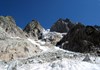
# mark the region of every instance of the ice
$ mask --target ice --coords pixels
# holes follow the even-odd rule
[[[47,43],[44,41],[38,40],[38,41],[41,45],[45,45]]]
[[[41,64],[37,63],[38,64],[32,64],[24,65],[18,68],[21,70],[100,70],[100,64],[97,65],[97,64],[90,63],[76,60],[66,59],[61,59],[63,60],[59,60],[52,62],[45,63]]]
[[[62,39],[63,36],[62,35],[66,33],[64,33],[52,32],[50,32],[50,29],[46,29],[48,30],[44,30],[42,33],[44,39],[49,39],[52,35],[52,37],[56,35],[59,35]]]
[[[12,37],[10,38],[17,39],[22,39],[19,37]]]
[[[28,38],[29,41],[33,44],[37,45],[40,49],[44,51],[44,52],[48,50],[49,48],[45,46],[43,46],[38,43],[35,43],[37,42],[33,40],[35,39],[32,39]],[[43,41],[42,44],[44,44]]]

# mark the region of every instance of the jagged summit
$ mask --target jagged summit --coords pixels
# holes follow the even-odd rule
[[[38,21],[34,20],[33,20],[29,23],[28,23],[23,31],[25,32],[30,36],[34,38],[34,37],[39,38],[41,37],[41,34],[44,29],[40,24]]]
[[[58,21],[62,21],[63,23],[63,21],[68,22],[72,22],[69,18],[63,19],[64,18],[59,18]]]
[[[60,19],[62,18],[58,19],[58,20],[50,29],[50,31],[53,31],[63,33],[67,32],[75,25],[73,24],[75,23],[71,22],[72,21],[67,18],[65,19]]]

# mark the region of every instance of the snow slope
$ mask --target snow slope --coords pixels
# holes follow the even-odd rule
[[[41,46],[42,43],[42,45],[46,43],[45,42],[39,41],[37,41],[41,43],[38,43],[35,41],[31,39],[27,39],[32,43],[38,45],[41,50],[45,51],[44,53],[40,54],[40,58],[38,59],[39,58],[34,59],[34,63],[33,61],[33,63],[22,64],[22,66],[18,66],[17,69],[20,70],[100,70],[100,57],[92,57],[92,56],[90,57],[92,62],[88,62],[82,61],[85,57],[85,55],[80,55],[80,53],[76,53],[60,49],[59,47],[55,47],[52,49],[49,48],[45,46]],[[62,58],[60,59],[55,59],[54,61],[55,56],[56,57],[58,56]],[[51,57],[53,59],[49,59],[52,61],[47,61],[49,60],[47,59]],[[57,55],[52,55],[55,54],[56,51]],[[75,57],[74,55],[76,54],[77,56]],[[33,58],[31,58],[32,60],[33,60]],[[41,56],[42,54],[42,58]],[[95,63],[94,61],[95,59]],[[49,52],[50,51],[52,52]],[[59,51],[61,52],[58,52]]]
[[[39,46],[39,48],[44,52],[42,52],[38,54],[28,58],[20,59],[13,60],[9,62],[5,63],[7,62],[0,61],[0,70],[100,70],[100,57],[90,56],[91,62],[83,61],[84,57],[85,59],[85,54],[78,53],[72,52],[65,50],[58,48],[60,47],[52,46],[52,48],[50,48],[47,46],[45,46],[45,42],[40,40],[34,41],[36,40],[28,38],[27,40],[33,44]]]
[[[85,56],[80,54],[81,53],[76,53],[68,51],[63,50],[58,48],[56,48],[56,49],[50,52],[47,51],[34,56],[29,58],[23,59],[14,60],[10,62],[6,63],[4,62],[0,62],[0,70],[100,70],[100,57],[96,57],[96,61],[94,63],[93,61],[91,62],[82,61]],[[77,55],[76,59],[74,56],[71,55],[73,55],[75,54]],[[94,57],[91,57],[91,59],[94,59]],[[58,57],[59,55],[59,59]]]
[[[28,37],[28,41],[29,41],[33,44],[37,45],[41,50],[46,51],[49,49],[49,48],[45,46],[41,46],[39,43],[35,43],[37,42],[33,40],[35,39],[29,39]],[[42,42],[40,43],[44,44],[46,43]]]
[[[51,62],[40,64],[39,63],[33,64],[26,64],[19,67],[17,68],[20,70],[100,70],[100,64],[95,64],[81,61],[68,59],[61,59],[63,60],[59,60]]]

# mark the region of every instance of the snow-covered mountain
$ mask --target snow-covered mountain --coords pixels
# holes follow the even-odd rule
[[[52,32],[51,33],[50,29],[45,30],[38,22],[34,20],[27,25],[24,30],[23,30],[16,25],[14,20],[12,17],[8,16],[4,17],[5,16],[1,16],[0,19],[0,70],[100,70],[100,64],[99,47],[96,51],[96,48],[94,52],[91,50],[89,50],[93,52],[85,52],[83,53],[72,51],[68,51],[69,49],[62,48],[64,44],[70,42],[70,40],[67,41],[66,35],[74,35],[70,33],[71,27],[70,30],[64,30],[69,32],[58,32],[52,30]],[[68,26],[69,22],[67,18],[65,22],[65,20],[61,20],[63,23],[64,26],[64,22],[66,26],[65,27],[70,27],[70,25]],[[54,28],[52,29],[56,30],[58,29],[53,29],[56,27],[56,23],[57,25],[58,27],[59,25],[56,22],[55,26],[52,27]],[[73,36],[72,39],[68,36],[71,40],[71,43],[74,38]],[[95,46],[94,42],[88,41],[94,44],[91,46]],[[71,25],[75,26],[77,24],[73,25],[71,21],[70,23]],[[77,42],[76,44],[74,47],[79,44]],[[98,45],[99,46],[97,41],[96,45]],[[87,43],[83,42],[82,45],[83,43],[87,44],[88,42]],[[83,38],[79,40],[83,40]],[[59,24],[61,25],[60,21]],[[71,48],[73,49],[72,45]],[[66,21],[67,23],[67,24],[65,23]],[[84,47],[82,46],[81,46],[82,48]],[[98,35],[99,31],[97,34]],[[60,43],[59,45],[57,44]],[[82,50],[84,49],[79,49]],[[92,37],[94,37],[93,35]],[[87,41],[89,40],[85,40]],[[91,30],[90,31],[91,33]],[[57,45],[59,46],[56,46]]]

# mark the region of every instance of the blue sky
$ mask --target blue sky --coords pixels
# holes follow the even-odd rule
[[[4,16],[8,15],[13,16],[16,21],[17,25],[21,27],[22,28],[24,28],[28,22],[29,22],[33,19],[38,20],[44,28],[49,28],[60,18],[65,18],[63,19],[67,18],[71,19],[74,22],[78,22],[78,21],[83,23],[87,25],[100,25],[100,0],[0,0],[0,15],[4,15]]]

